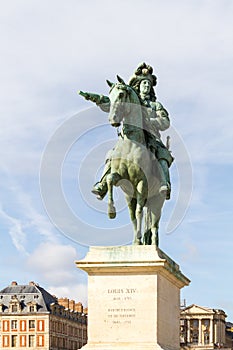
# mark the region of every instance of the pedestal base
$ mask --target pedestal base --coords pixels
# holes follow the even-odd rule
[[[88,273],[88,343],[83,349],[88,350],[154,350],[158,349],[175,350],[180,349],[179,338],[180,296],[180,289],[191,282],[180,272],[179,266],[163,252],[154,246],[124,246],[122,247],[91,247],[84,260],[76,262],[77,266]]]
[[[115,344],[113,343],[107,344],[109,343],[100,343],[102,344],[95,343],[91,344],[89,343],[80,349],[85,350],[168,350],[170,349],[161,348],[158,344],[152,343],[120,343],[120,342]]]

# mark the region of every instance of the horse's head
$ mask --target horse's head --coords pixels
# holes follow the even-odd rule
[[[118,83],[112,83],[108,82],[108,83],[111,87],[109,95],[110,100],[110,104],[109,121],[111,125],[115,127],[119,127],[121,122],[125,116],[129,113],[130,109],[130,101],[129,96],[131,89],[128,85],[127,86],[121,77],[117,76],[118,80]]]

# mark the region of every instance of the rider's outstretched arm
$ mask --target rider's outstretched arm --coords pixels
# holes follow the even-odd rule
[[[78,90],[78,94],[82,96],[87,100],[89,100],[92,102],[96,103],[97,106],[101,108],[104,112],[109,112],[110,108],[110,101],[109,97],[102,95],[87,92],[79,91]]]

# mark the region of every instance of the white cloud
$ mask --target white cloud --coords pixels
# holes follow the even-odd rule
[[[46,216],[41,214],[34,203],[30,194],[25,192],[18,186],[12,185],[12,179],[9,179],[9,181],[1,184],[2,200],[0,214],[2,221],[5,225],[6,229],[9,233],[13,243],[17,250],[22,253],[28,255],[30,250],[30,246],[34,246],[33,245],[37,235],[40,239],[52,242],[56,242],[58,239],[58,234]]]
[[[32,252],[28,258],[28,266],[38,277],[40,279],[44,280],[48,284],[59,289],[62,286],[70,286],[74,284],[75,278],[74,274],[76,270],[75,269],[75,260],[77,260],[77,253],[75,248],[71,245],[65,245],[57,243],[48,242],[44,242],[37,246],[35,250]]]
[[[25,249],[26,237],[26,233],[25,235],[23,224],[21,220],[17,219],[9,214],[7,213],[1,208],[0,211],[0,216],[2,221],[4,221],[7,228],[10,236],[14,245],[18,251],[24,254],[27,254]]]
[[[32,272],[37,281],[43,281],[44,286],[50,293],[55,295],[58,297],[67,297],[76,301],[81,301],[85,307],[87,304],[87,292],[86,277],[84,273],[76,268],[75,262],[78,258],[78,254],[76,250],[72,245],[48,242],[44,242],[37,246],[35,250],[30,255],[27,260],[28,269]]]
[[[21,191],[18,191],[18,205],[19,203],[21,209],[25,214],[27,222],[27,227],[35,231],[41,235],[43,239],[46,239],[47,241],[56,242],[58,239],[57,234],[55,233],[53,225],[50,222],[47,217],[41,214],[37,211],[33,205],[31,197],[27,194]]]

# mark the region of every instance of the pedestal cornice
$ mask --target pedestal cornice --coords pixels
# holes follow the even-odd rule
[[[147,246],[119,246],[107,247],[95,246],[91,247],[85,258],[76,262],[77,267],[87,272],[89,275],[94,274],[100,274],[105,275],[114,273],[115,274],[136,274],[140,273],[149,274],[154,273],[158,271],[174,283],[180,288],[187,286],[191,281],[185,276],[181,272],[178,264],[174,262],[171,258],[156,246]]]

